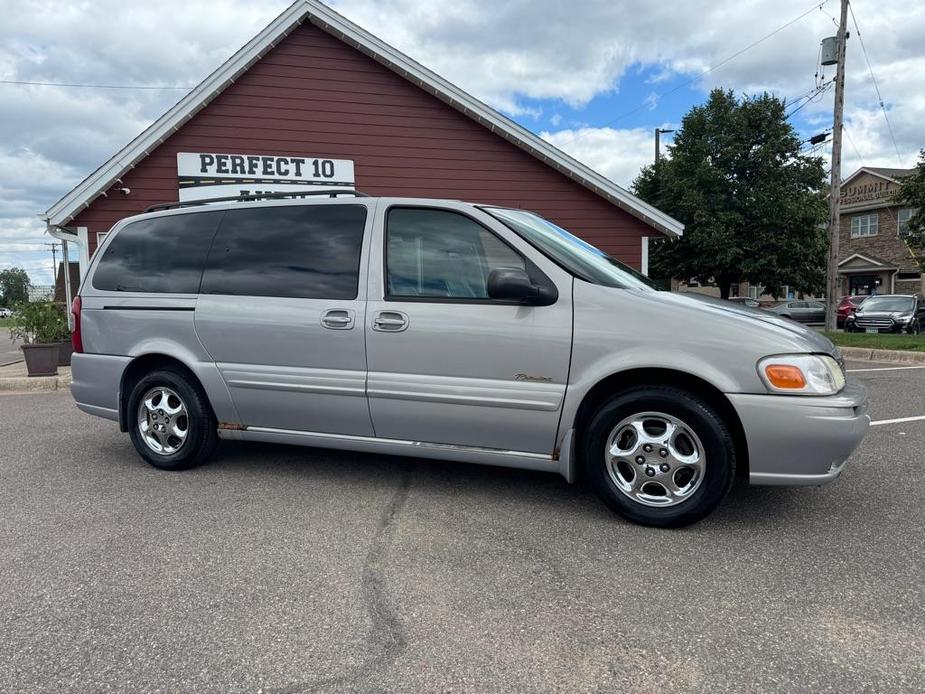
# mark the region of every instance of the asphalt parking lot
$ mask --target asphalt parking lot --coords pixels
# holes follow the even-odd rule
[[[920,692],[925,690],[925,468],[925,420],[903,421],[875,425],[839,480],[827,487],[803,489],[737,487],[716,514],[692,528],[669,532],[633,526],[612,515],[588,492],[546,474],[319,450],[223,443],[215,463],[186,473],[163,473],[144,465],[115,425],[77,412],[66,393],[0,396],[0,689],[5,692],[840,692]],[[925,368],[870,371],[881,364],[850,365],[870,387],[875,422],[925,415]]]

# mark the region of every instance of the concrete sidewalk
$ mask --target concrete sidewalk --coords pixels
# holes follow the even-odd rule
[[[11,331],[7,326],[0,328],[0,367],[12,363],[23,360],[23,354],[20,348],[20,341],[11,339]]]
[[[907,364],[925,364],[925,352],[909,350],[888,350],[852,347],[839,347],[845,359],[854,360],[884,362],[891,362]]]
[[[16,363],[0,367],[0,392],[27,392],[60,390],[69,388],[71,381],[71,367],[58,367],[58,376],[36,377],[28,377],[25,362],[21,361]]]

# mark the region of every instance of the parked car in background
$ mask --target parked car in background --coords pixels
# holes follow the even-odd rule
[[[9,318],[13,315],[11,309],[7,308],[0,307],[0,318]]]
[[[552,223],[527,211],[446,200],[361,197],[350,199],[180,203],[116,223],[96,253],[74,304],[73,396],[83,411],[117,421],[143,459],[159,469],[178,470],[202,464],[211,456],[220,437],[425,457],[558,472],[570,481],[580,474],[613,510],[636,522],[662,527],[687,525],[707,515],[722,501],[738,474],[763,485],[818,485],[835,479],[869,427],[865,387],[847,382],[841,355],[828,338],[793,322],[717,299],[712,303],[654,289],[647,278]]]
[[[845,332],[894,333],[920,334],[925,326],[925,298],[921,295],[879,295],[867,297],[854,313],[846,318]]]
[[[818,301],[790,300],[768,310],[786,318],[802,323],[824,323],[825,319],[825,305]]]
[[[749,297],[733,297],[728,299],[728,301],[745,306],[749,308],[760,308],[760,303],[756,300]]]
[[[844,328],[847,317],[854,314],[858,307],[862,304],[864,300],[868,298],[868,295],[856,295],[852,296],[845,296],[840,299],[837,309],[837,327]]]

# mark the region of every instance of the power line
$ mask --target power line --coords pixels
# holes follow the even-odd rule
[[[834,85],[834,79],[821,84],[806,95],[799,98],[794,102],[788,105],[795,106],[785,114],[788,119],[811,103],[818,102]]]
[[[744,53],[762,43],[810,14],[816,10],[821,10],[830,0],[822,0],[822,2],[816,2],[807,10],[774,30],[687,80],[666,91],[656,94],[656,97],[660,99],[673,93],[685,87],[727,64]],[[638,106],[597,127],[606,127],[615,123],[646,108],[649,102],[648,98]],[[568,141],[557,145],[560,149],[572,144],[588,134],[587,132],[577,135]]]
[[[35,86],[44,86],[76,88],[113,89],[136,90],[181,90],[188,91],[194,87],[188,86],[165,86],[131,85],[93,84],[75,83],[64,83],[17,80],[0,80],[0,84]]]
[[[872,82],[876,92],[880,108],[882,112],[901,167],[905,168],[903,158],[898,147],[891,123],[889,119],[879,87],[875,76],[872,67],[868,52],[862,35],[860,31],[852,5],[849,2],[849,8],[854,26],[862,49]]]
[[[864,159],[856,145],[851,137],[847,128],[843,123],[842,130],[853,150],[858,159],[861,163],[862,168],[866,168],[866,163]]]

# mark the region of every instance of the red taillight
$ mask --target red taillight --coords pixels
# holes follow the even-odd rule
[[[82,353],[83,349],[81,331],[81,298],[79,295],[74,297],[71,307],[71,312],[74,318],[74,324],[72,332],[72,344],[74,353]]]

